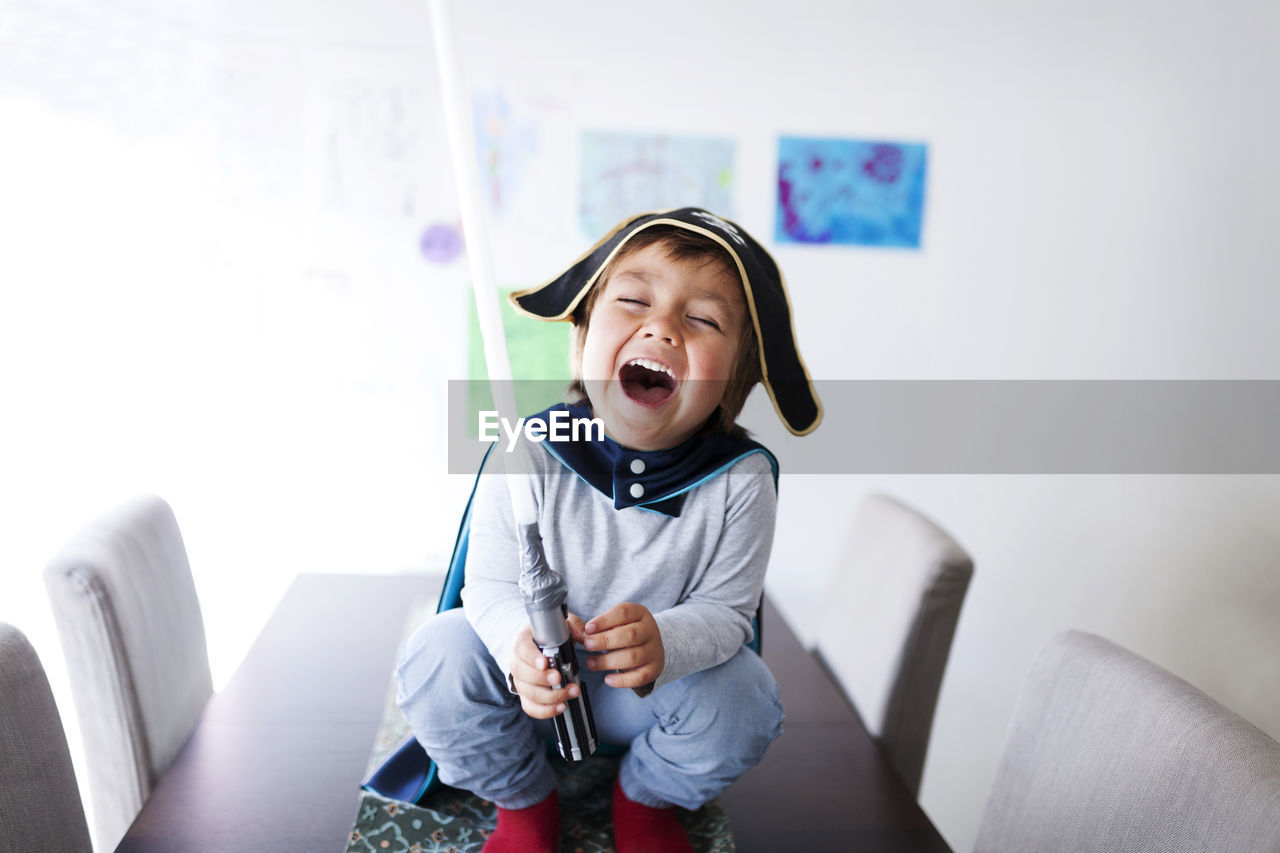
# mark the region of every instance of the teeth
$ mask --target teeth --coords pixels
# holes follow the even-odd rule
[[[675,381],[676,378],[673,372],[665,366],[655,361],[643,358],[636,358],[626,363],[629,365],[637,365],[653,371],[665,373]]]

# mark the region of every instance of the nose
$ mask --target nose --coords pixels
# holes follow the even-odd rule
[[[642,337],[646,339],[656,339],[674,346],[680,346],[679,328],[677,320],[665,313],[652,313],[646,321],[642,331]]]

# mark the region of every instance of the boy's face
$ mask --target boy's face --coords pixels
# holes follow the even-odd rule
[[[633,252],[617,264],[592,308],[582,350],[581,374],[596,416],[601,417],[611,438],[638,451],[669,448],[692,436],[719,405],[736,362],[742,324],[746,321],[746,307],[740,284],[717,262],[672,260],[659,242]]]

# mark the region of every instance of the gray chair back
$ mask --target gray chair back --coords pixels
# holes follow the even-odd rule
[[[981,853],[1043,852],[1170,853],[1273,853],[1280,850],[1280,744],[1188,683],[1110,641],[1073,630],[1055,637],[1037,657],[1023,685],[974,848]]]
[[[35,651],[21,631],[7,623],[0,623],[0,853],[27,853],[34,850],[66,851],[70,853],[91,853],[90,838],[64,730],[45,672]]]
[[[817,626],[816,649],[907,786],[918,795],[937,699],[960,612],[973,572],[973,560],[950,535],[917,511],[885,495],[866,496],[855,509],[837,570],[826,591]]]
[[[202,617],[183,540],[171,508],[159,497],[145,496],[130,501],[81,530],[46,567],[45,580],[63,646],[83,737],[94,809],[94,836],[100,849],[113,849],[187,739],[213,691]]]

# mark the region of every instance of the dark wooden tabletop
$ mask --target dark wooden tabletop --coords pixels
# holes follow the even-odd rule
[[[416,597],[437,595],[441,578],[421,575],[299,575],[226,689],[213,697],[197,728],[117,849],[118,853],[342,851],[355,815],[359,788],[381,718],[389,682],[408,611]],[[947,846],[886,762],[847,703],[767,602],[764,619],[764,655],[781,684],[788,723],[762,762],[721,796],[740,851],[948,851]]]

